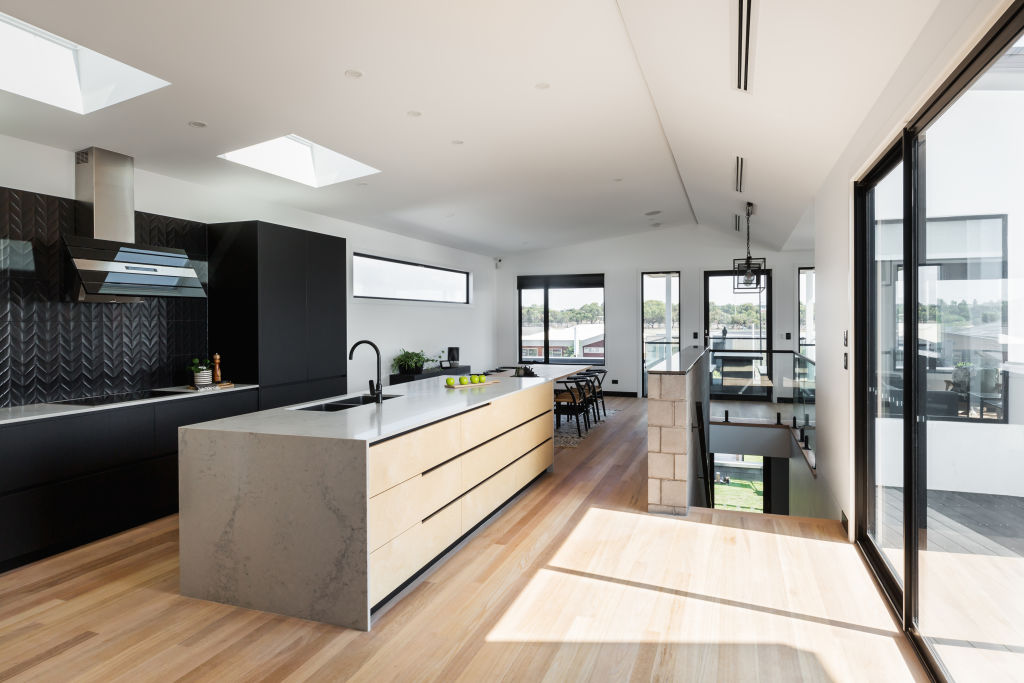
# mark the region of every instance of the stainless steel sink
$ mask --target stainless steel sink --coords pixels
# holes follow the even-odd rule
[[[374,397],[366,394],[356,396],[347,398],[298,408],[296,410],[316,411],[325,412],[335,412],[352,408],[358,406],[376,403]],[[399,395],[384,395],[381,399],[386,400],[395,398]]]

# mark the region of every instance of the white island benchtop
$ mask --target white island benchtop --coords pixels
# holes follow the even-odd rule
[[[365,630],[369,630],[371,609],[384,603],[553,464],[552,383],[547,379],[505,377],[495,382],[451,390],[436,377],[386,388],[383,394],[394,398],[333,412],[299,410],[304,406],[337,401],[340,397],[191,425],[179,429],[180,590],[185,595]]]
[[[371,443],[462,413],[509,395],[551,381],[543,378],[501,377],[486,384],[449,388],[444,385],[444,377],[435,377],[396,385],[384,387],[384,396],[395,396],[376,404],[359,406],[335,412],[308,411],[302,408],[367,394],[354,393],[192,425],[188,428],[253,433],[361,440]]]

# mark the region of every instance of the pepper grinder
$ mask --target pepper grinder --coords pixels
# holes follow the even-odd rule
[[[219,354],[215,353],[213,357],[213,380],[214,384],[220,384],[222,381],[220,362],[221,358]]]

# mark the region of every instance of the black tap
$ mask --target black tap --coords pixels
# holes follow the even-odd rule
[[[379,349],[376,344],[368,340],[360,340],[353,345],[350,351],[349,360],[353,359],[355,349],[362,344],[367,344],[372,347],[376,354],[377,364],[377,379],[375,384],[373,380],[369,380],[369,393],[374,398],[376,403],[382,403],[383,397],[381,366],[381,354]]]

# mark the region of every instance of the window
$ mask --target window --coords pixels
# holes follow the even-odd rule
[[[766,278],[765,290],[754,289],[737,293],[734,289],[734,271],[705,271],[705,335],[710,349],[711,399],[730,399],[772,400],[772,373],[773,367],[771,329],[772,312],[771,303],[771,270],[761,271],[762,277]]]
[[[798,303],[798,352],[812,360],[815,360],[815,293],[816,287],[814,267],[800,267],[798,271],[798,284],[799,288]]]
[[[1024,13],[1017,2],[919,114],[912,116],[900,139],[855,186],[856,300],[856,537],[898,616],[936,679],[963,681],[1020,678],[1024,658],[1011,625],[1024,621],[1024,604],[1017,597],[1024,557],[1024,483],[1021,457],[1024,432],[1024,211],[1020,190],[1024,179]]]
[[[518,281],[520,304],[520,362],[603,364],[605,359],[604,274],[588,275],[532,276],[519,276]]]
[[[470,273],[456,270],[436,267],[356,253],[353,256],[353,295],[358,298],[390,299],[465,304],[470,303]]]

